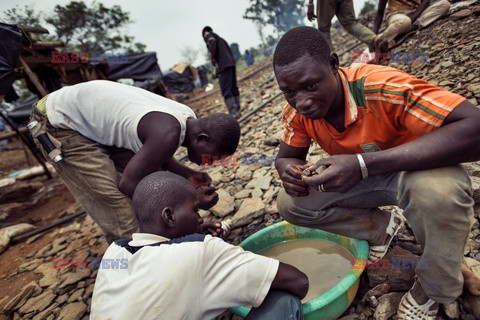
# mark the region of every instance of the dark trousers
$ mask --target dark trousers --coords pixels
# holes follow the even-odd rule
[[[302,319],[302,304],[298,297],[286,292],[279,290],[274,290],[274,289],[269,292],[260,306],[252,309],[245,319],[246,320],[298,320]]]
[[[219,82],[222,95],[225,99],[229,98],[233,96],[239,96],[239,91],[237,86],[236,71],[234,66],[227,68],[221,72],[218,73]]]

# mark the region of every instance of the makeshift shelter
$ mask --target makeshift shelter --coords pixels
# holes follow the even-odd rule
[[[64,45],[61,41],[45,42],[33,40],[30,33],[48,33],[47,29],[25,27],[0,23],[0,81],[0,96],[4,96],[5,101],[15,103],[15,109],[7,113],[18,124],[23,124],[30,112],[30,106],[36,101],[30,97],[28,101],[18,104],[14,102],[18,97],[12,87],[14,81],[21,78],[25,78],[28,88],[39,98],[64,86],[97,79],[107,79],[115,81],[125,78],[133,79],[134,85],[156,93],[163,96],[167,95],[167,89],[162,80],[162,73],[158,64],[155,52],[122,54],[120,59],[112,59],[115,55],[105,55],[106,59],[93,59],[86,54],[57,51],[56,48]]]
[[[147,52],[143,53],[134,53],[125,55],[122,59],[113,60],[108,62],[108,79],[115,81],[126,78],[133,79],[135,86],[151,91],[163,96],[166,96],[167,92],[166,86],[162,80],[163,76],[159,66],[155,52]]]
[[[166,95],[166,88],[162,81],[162,75],[154,52],[124,55],[123,59],[106,61],[93,61],[87,53],[63,52],[56,49],[65,45],[60,41],[36,41],[31,37],[31,33],[49,33],[46,29],[39,27],[27,27],[0,23],[0,103],[4,100],[11,103],[18,98],[12,85],[16,79],[24,78],[30,91],[34,93],[33,97],[21,104],[17,104],[15,109],[5,114],[0,112],[6,123],[12,127],[42,165],[48,173],[41,156],[23,127],[19,129],[19,124],[24,124],[30,113],[31,105],[38,99],[64,86],[99,79],[117,80],[121,78],[129,78],[134,80],[134,85],[147,89],[164,96]],[[14,123],[8,115],[15,119]]]
[[[169,92],[174,93],[185,93],[193,91],[195,87],[194,83],[197,78],[197,72],[196,68],[186,63],[180,63],[173,66],[168,73],[163,76],[163,80]]]

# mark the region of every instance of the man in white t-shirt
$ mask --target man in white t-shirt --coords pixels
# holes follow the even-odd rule
[[[59,142],[63,160],[56,162],[49,159],[47,152],[41,148],[53,165],[70,191],[79,203],[98,224],[109,242],[121,238],[129,237],[139,229],[131,203],[131,197],[138,182],[150,173],[160,170],[166,170],[187,178],[196,188],[202,209],[208,209],[218,201],[218,197],[207,173],[191,169],[176,160],[172,157],[179,146],[187,147],[189,160],[201,165],[203,153],[219,157],[232,154],[236,149],[240,135],[239,125],[233,117],[223,114],[216,114],[203,118],[197,119],[195,113],[187,106],[139,88],[105,80],[95,80],[66,87],[49,94],[34,105],[32,119],[40,122],[43,130],[49,134],[54,142]]]
[[[227,308],[242,305],[254,306],[247,319],[301,319],[302,309],[300,299],[308,292],[308,280],[305,274],[294,267],[269,258],[246,251],[239,247],[228,244],[219,238],[200,234],[202,221],[198,213],[199,202],[194,188],[183,178],[168,172],[156,172],[147,176],[138,184],[133,196],[133,203],[141,233],[133,233],[133,240],[125,239],[118,240],[111,244],[102,258],[109,267],[99,269],[92,298],[91,319],[212,319]]]

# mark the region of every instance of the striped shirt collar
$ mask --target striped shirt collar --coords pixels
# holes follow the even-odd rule
[[[358,114],[357,105],[353,95],[348,85],[348,80],[346,75],[343,71],[342,68],[339,68],[340,79],[342,83],[343,91],[344,89],[345,102],[346,106],[345,107],[345,118],[344,123],[345,127],[355,122],[357,119]]]

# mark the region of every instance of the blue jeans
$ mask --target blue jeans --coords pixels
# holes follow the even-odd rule
[[[302,304],[299,298],[284,291],[271,289],[260,306],[251,310],[245,319],[246,320],[301,320],[303,315],[302,310]]]

